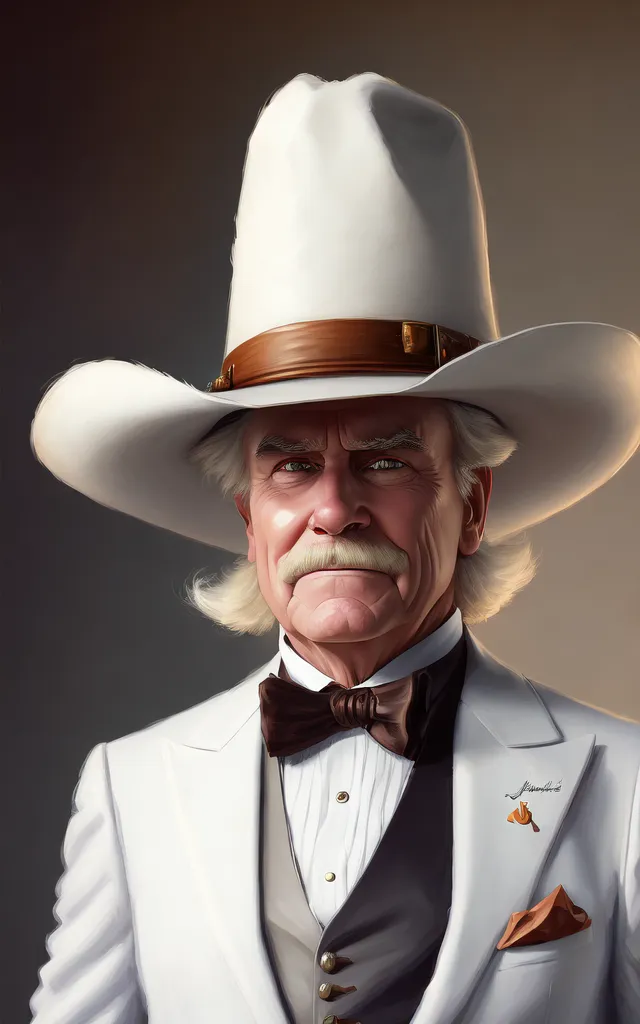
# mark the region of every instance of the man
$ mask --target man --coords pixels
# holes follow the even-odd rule
[[[36,456],[61,480],[107,506],[243,557],[222,581],[197,580],[191,599],[208,617],[239,632],[262,632],[280,623],[279,651],[249,678],[198,706],[131,736],[93,748],[83,768],[67,835],[55,930],[31,1009],[38,1024],[133,1024],[146,1018],[154,1024],[350,1024],[607,1024],[640,1020],[640,728],[531,683],[489,656],[467,627],[495,613],[533,576],[533,559],[521,531],[586,496],[612,476],[637,448],[640,430],[640,346],[633,334],[601,324],[554,324],[500,339],[492,304],[482,203],[468,135],[455,114],[374,74],[329,83],[302,74],[282,89],[262,112],[249,146],[238,215],[227,343],[222,371],[204,393],[140,365],[107,360],[74,367],[54,384],[38,407],[32,433]]]

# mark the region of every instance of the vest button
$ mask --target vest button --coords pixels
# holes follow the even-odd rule
[[[328,951],[323,953],[320,959],[320,965],[323,971],[330,973],[334,971],[337,962],[337,958],[335,953]]]
[[[323,983],[319,986],[318,993],[319,997],[324,1000],[332,1000],[339,996],[352,992],[357,991],[357,987],[352,985],[346,987],[329,983]]]

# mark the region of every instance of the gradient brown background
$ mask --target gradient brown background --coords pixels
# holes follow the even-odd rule
[[[28,439],[30,419],[45,382],[73,362],[108,356],[138,360],[203,387],[218,369],[222,354],[233,223],[246,141],[261,105],[274,89],[302,70],[334,79],[373,69],[455,108],[471,128],[486,201],[494,283],[503,332],[556,320],[591,319],[639,329],[640,135],[639,6],[631,0],[585,8],[585,3],[330,3],[134,4],[24,5],[4,23],[6,102],[3,283],[5,494],[5,591],[7,737],[2,745],[7,894],[3,902],[0,1020],[28,1021],[27,1002],[44,956],[62,839],[78,769],[91,746],[159,719],[227,687],[270,655],[274,639],[242,640],[224,635],[181,604],[182,583],[194,569],[224,565],[224,556],[104,509],[59,484],[32,460]],[[538,577],[514,604],[476,632],[498,656],[567,694],[640,719],[638,667],[640,463],[637,457],[600,492],[532,532],[543,563]]]

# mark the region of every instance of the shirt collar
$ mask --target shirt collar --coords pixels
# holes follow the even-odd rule
[[[463,626],[461,612],[457,609],[438,629],[391,660],[358,686],[375,686],[394,681],[437,662],[451,651],[463,635]],[[292,647],[283,628],[279,629],[279,652],[287,672],[293,681],[317,692],[333,681],[299,655]]]

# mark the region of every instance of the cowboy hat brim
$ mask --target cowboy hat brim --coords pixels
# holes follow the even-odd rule
[[[504,465],[496,469],[486,529],[487,539],[494,541],[531,526],[574,504],[611,478],[633,454],[640,442],[640,340],[625,329],[597,323],[562,323],[532,328],[481,346],[427,376],[399,375],[324,377],[291,380],[229,391],[223,394],[208,393],[140,364],[108,359],[76,365],[59,377],[44,394],[34,416],[30,440],[36,457],[56,478],[101,504],[202,543],[238,553],[246,552],[244,525],[233,504],[188,461],[189,449],[221,419],[233,411],[378,395],[409,395],[454,400],[482,407],[495,415],[518,441],[518,449]]]

